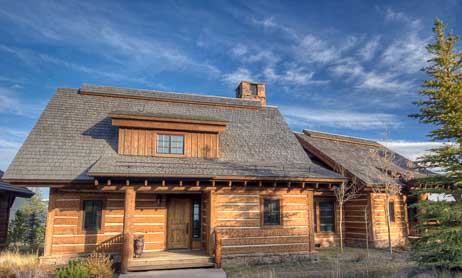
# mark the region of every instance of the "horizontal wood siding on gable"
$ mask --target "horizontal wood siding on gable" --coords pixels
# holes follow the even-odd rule
[[[270,254],[296,252],[310,252],[309,217],[310,210],[308,192],[296,189],[288,191],[276,191],[272,193],[265,189],[260,190],[256,189],[250,189],[243,192],[229,192],[216,194],[214,209],[215,213],[215,226],[217,230],[223,234],[222,245],[222,253],[223,257],[227,257],[265,253]],[[273,227],[269,226],[263,226],[261,219],[262,215],[261,204],[261,198],[266,196],[281,199],[281,217],[282,225]]]
[[[156,151],[157,135],[161,134],[184,135],[184,155],[179,155],[184,157],[205,158],[217,158],[219,155],[219,135],[215,133],[180,132],[166,131],[143,129],[126,128],[120,127],[119,130],[118,153],[125,155],[154,156],[168,156],[164,154],[157,154]]]

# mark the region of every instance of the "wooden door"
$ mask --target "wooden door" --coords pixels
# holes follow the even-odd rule
[[[168,248],[173,249],[190,248],[191,238],[191,200],[184,198],[170,198],[168,204],[168,224],[167,228],[168,238]]]

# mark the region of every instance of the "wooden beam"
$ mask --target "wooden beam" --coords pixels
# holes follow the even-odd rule
[[[212,186],[215,187],[216,186],[215,182],[216,183],[214,179],[212,182]]]
[[[228,184],[229,187],[233,186],[232,185],[232,181],[229,181]]]
[[[262,187],[262,181],[259,181],[258,183],[259,187]]]
[[[144,181],[144,186],[148,186],[148,180],[146,178]]]
[[[134,187],[127,187],[125,191],[124,212],[123,239],[124,237],[123,243],[121,263],[121,273],[127,273],[128,269],[128,263],[131,258],[133,258],[134,251],[132,223],[133,221],[135,212],[136,194]]]
[[[96,187],[97,185],[98,187],[99,183],[98,179],[95,178],[94,183]]]
[[[107,181],[107,185],[109,185],[109,187],[112,183],[111,179],[108,179]]]
[[[316,183],[315,186],[316,189],[319,189],[319,183]]]
[[[161,184],[164,188],[166,185],[166,181],[163,179],[161,183]]]
[[[181,179],[179,182],[179,186],[182,187],[183,185],[183,181]]]
[[[306,183],[304,181],[302,184],[302,188],[305,189],[306,185]]]
[[[292,187],[291,186],[291,182],[289,181],[287,185],[288,185],[288,188]]]
[[[126,186],[129,186],[130,184],[130,180],[128,179],[126,179]]]
[[[196,180],[196,186],[199,187],[200,185],[200,180]]]
[[[247,181],[244,181],[244,187],[247,187]]]

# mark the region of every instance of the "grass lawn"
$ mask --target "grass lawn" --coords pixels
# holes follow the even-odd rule
[[[224,267],[224,270],[229,278],[240,277],[272,278],[281,277],[285,278],[294,277],[413,277],[420,273],[419,277],[438,277],[447,276],[443,273],[436,273],[432,271],[426,271],[425,276],[420,276],[425,271],[417,267],[416,263],[409,260],[409,252],[401,250],[396,250],[392,260],[387,250],[370,249],[368,258],[366,249],[356,248],[345,248],[344,254],[337,254],[337,249],[333,248],[319,249],[319,262],[306,261],[274,264],[249,266]],[[448,277],[460,277],[451,275],[447,273]]]

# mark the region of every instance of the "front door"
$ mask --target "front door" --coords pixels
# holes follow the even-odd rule
[[[190,225],[191,227],[191,200],[184,198],[170,198],[168,204],[168,224],[167,228],[168,238],[168,248],[173,249],[190,248],[191,236]]]

